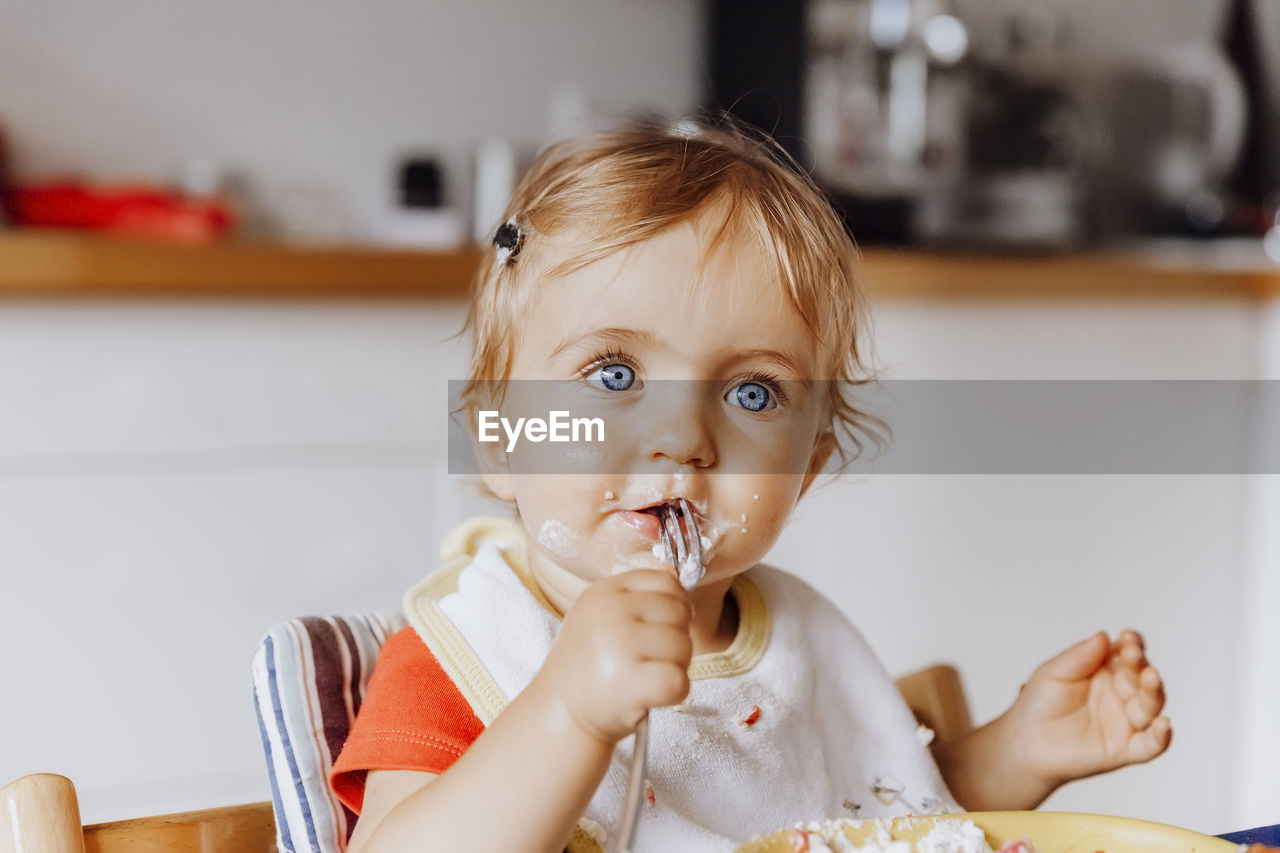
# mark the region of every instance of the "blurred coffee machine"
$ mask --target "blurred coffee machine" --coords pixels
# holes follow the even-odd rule
[[[873,217],[899,206],[906,236],[921,243],[1056,248],[1124,234],[1213,226],[1225,210],[1224,186],[1239,153],[1245,125],[1245,94],[1237,75],[1217,45],[1209,41],[1170,45],[1117,56],[1091,55],[1087,46],[1072,44],[1065,24],[1044,7],[1025,7],[998,27],[978,34],[939,0],[818,0],[812,7],[805,124],[817,178],[836,193],[848,209],[857,234],[860,216]]]
[[[1085,232],[1085,121],[1062,86],[1062,32],[1053,18],[1032,13],[1016,16],[1005,33],[979,40],[946,0],[817,0],[810,6],[804,134],[811,147],[815,177],[839,199],[859,239],[896,238],[932,243],[1068,246],[1082,241]]]
[[[951,12],[945,0],[813,0],[806,26],[807,56],[804,91],[803,128],[816,179],[829,190],[845,210],[856,236],[864,240],[904,240],[913,236],[916,205],[928,186],[942,175],[956,174],[964,157],[965,61],[970,49],[968,28]]]
[[[944,162],[927,163],[912,222],[913,235],[921,242],[959,245],[1060,248],[1081,244],[1086,238],[1089,149],[1094,128],[1089,117],[1072,98],[1064,85],[1066,32],[1055,18],[1036,9],[1019,13],[975,45],[961,70],[952,97],[958,104],[951,110],[958,115],[956,152]]]
[[[715,44],[739,45],[754,20],[761,44],[799,41],[801,48],[774,52],[787,63],[752,64],[746,54],[712,47],[716,87],[712,105],[775,104],[776,123],[749,117],[769,130],[793,131],[799,138],[783,138],[843,210],[860,242],[910,242],[951,245],[1062,248],[1131,234],[1213,229],[1227,203],[1226,186],[1241,149],[1247,111],[1241,79],[1210,32],[1200,41],[1106,53],[1075,40],[1065,20],[1045,6],[1023,5],[1005,19],[987,14],[978,27],[963,14],[973,6],[949,0],[811,0],[807,3],[751,1],[745,6],[717,1]]]

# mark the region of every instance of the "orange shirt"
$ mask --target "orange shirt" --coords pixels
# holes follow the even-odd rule
[[[341,801],[357,815],[361,811],[367,773],[371,770],[414,770],[440,775],[468,749],[485,728],[427,647],[412,628],[405,628],[388,639],[380,653],[357,718],[330,773],[330,784]]]

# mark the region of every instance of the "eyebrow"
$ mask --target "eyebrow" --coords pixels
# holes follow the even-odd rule
[[[653,344],[656,339],[653,333],[646,330],[620,327],[610,327],[589,331],[577,331],[565,338],[549,355],[547,362],[551,363],[561,354],[571,348],[589,345],[598,342],[608,342]],[[756,359],[769,362],[791,373],[801,380],[808,378],[795,358],[778,350],[759,348],[731,352],[725,361],[730,363],[738,361]]]
[[[733,360],[757,359],[768,361],[792,373],[798,378],[805,379],[805,374],[796,361],[785,353],[776,350],[764,349],[752,349],[748,350],[735,351],[732,355]]]
[[[617,341],[627,343],[639,343],[652,344],[655,340],[653,333],[645,330],[617,327],[609,327],[588,332],[583,330],[572,333],[557,346],[548,357],[547,362],[552,362],[564,351],[573,347],[586,345],[595,342]]]

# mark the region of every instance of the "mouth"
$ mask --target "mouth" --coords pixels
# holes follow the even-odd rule
[[[661,513],[664,507],[670,507],[679,517],[683,517],[683,511],[682,511],[679,497],[673,497],[656,501],[646,506],[637,508],[635,511],[658,515]]]
[[[653,542],[661,542],[664,511],[671,510],[686,533],[689,528],[680,505],[679,498],[667,498],[633,510],[624,511],[624,516],[628,523]],[[694,525],[703,521],[690,501],[690,513],[693,517]]]

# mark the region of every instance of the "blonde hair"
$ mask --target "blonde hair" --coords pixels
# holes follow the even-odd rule
[[[691,220],[715,204],[725,203],[725,220],[711,241],[714,247],[739,226],[755,236],[776,264],[778,277],[807,328],[832,356],[823,379],[830,379],[825,429],[840,428],[848,442],[836,441],[842,470],[865,449],[864,437],[882,447],[884,423],[855,407],[844,395],[843,386],[871,381],[862,353],[868,315],[857,250],[840,219],[818,187],[774,140],[722,118],[714,125],[684,121],[669,127],[646,125],[576,137],[552,145],[537,158],[516,189],[503,219],[519,228],[520,241],[513,256],[495,251],[477,273],[464,331],[471,330],[475,339],[470,376],[461,394],[464,408],[471,410],[499,402],[520,342],[520,322],[541,282],[566,275],[615,252],[648,239],[670,226]],[[569,232],[582,237],[573,256],[558,259],[544,255],[550,239]]]

